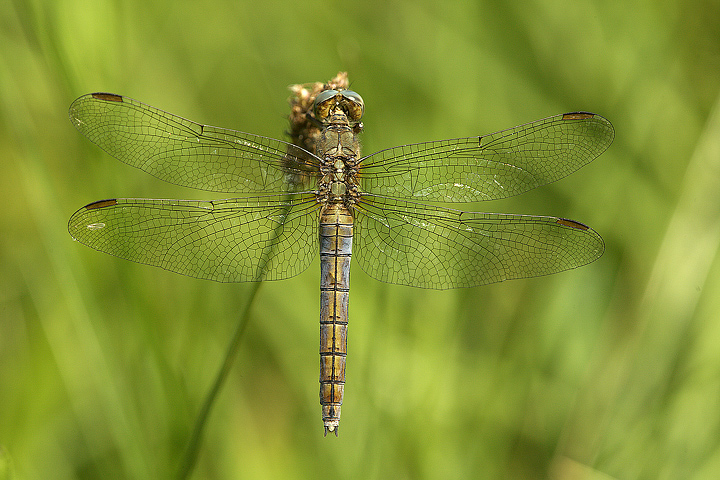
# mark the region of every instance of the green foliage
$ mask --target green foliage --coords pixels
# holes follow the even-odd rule
[[[0,7],[0,197],[4,205],[0,227],[0,478],[47,479],[170,478],[179,471],[198,415],[250,298],[250,313],[237,358],[206,422],[194,478],[716,478],[720,472],[720,348],[720,272],[716,258],[720,236],[720,51],[718,2],[625,3],[621,2],[295,2],[56,2],[4,2]],[[168,185],[114,160],[75,131],[66,114],[72,100],[94,90],[123,94],[196,121],[278,138],[287,130],[289,84],[327,80],[341,70],[349,71],[352,87],[366,101],[364,153],[407,143],[484,134],[558,113],[583,109],[605,115],[616,127],[616,142],[595,162],[559,182],[507,200],[472,205],[471,210],[561,216],[587,223],[605,238],[606,254],[590,266],[552,276],[459,290],[429,291],[377,283],[354,265],[351,284],[347,385],[339,438],[323,438],[318,397],[318,262],[293,279],[263,284],[254,298],[252,285],[202,281],[103,255],[70,240],[66,221],[77,208],[92,201],[113,197],[216,198],[206,193]]]

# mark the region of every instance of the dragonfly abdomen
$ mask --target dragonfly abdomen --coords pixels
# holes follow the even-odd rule
[[[322,416],[326,434],[331,431],[337,434],[344,389],[347,346],[348,305],[349,297],[349,271],[352,247],[353,225],[353,216],[343,204],[334,202],[325,206],[320,215],[320,244],[321,278],[320,353],[321,360],[320,379],[320,402],[322,406]]]

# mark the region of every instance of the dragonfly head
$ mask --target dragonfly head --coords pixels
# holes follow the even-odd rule
[[[339,110],[345,114],[350,124],[357,124],[361,119],[364,113],[364,103],[361,96],[354,91],[346,90],[325,90],[316,97],[313,107],[313,112],[316,119],[322,123],[326,123],[331,116]]]

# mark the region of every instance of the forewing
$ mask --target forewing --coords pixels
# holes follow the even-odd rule
[[[224,282],[237,282],[284,279],[296,275],[305,270],[318,251],[318,223],[317,204],[313,196],[256,197],[213,201],[163,200],[143,199],[112,199],[92,203],[75,212],[69,221],[68,229],[73,238],[94,249],[132,261],[156,266],[188,276]]]
[[[582,112],[576,112],[554,116],[484,136],[455,139],[399,146],[368,155],[359,162],[363,190],[370,193],[401,198],[443,202],[470,202],[504,198],[518,194],[565,177],[593,160],[608,148],[615,136],[611,123],[600,115]]]
[[[442,289],[477,286],[506,280],[546,275],[581,266],[600,258],[604,250],[604,244],[599,234],[581,223],[555,217],[465,212],[365,194],[354,209],[356,219],[353,257],[367,274],[374,278],[385,282],[425,288]]]
[[[73,102],[69,111],[70,120],[80,132],[108,153],[123,162],[138,168],[165,181],[178,185],[225,193],[280,193],[306,190],[319,166],[317,157],[299,147],[279,140],[217,127],[202,125],[123,96],[104,93],[95,93],[82,96]]]

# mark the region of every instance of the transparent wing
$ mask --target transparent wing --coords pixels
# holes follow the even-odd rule
[[[380,151],[363,158],[359,163],[363,190],[370,193],[400,198],[444,202],[470,202],[504,198],[518,194],[565,177],[593,160],[608,148],[614,137],[613,127],[607,119],[592,113],[576,112],[554,116],[484,136],[446,140],[400,146]]]
[[[579,222],[553,217],[467,212],[366,194],[354,208],[356,218],[353,256],[364,271],[373,278],[385,282],[425,288],[442,289],[477,286],[512,279],[546,275],[581,266],[600,258],[604,250],[603,240],[598,233]]]
[[[165,181],[178,185],[225,193],[282,193],[290,191],[307,190],[307,185],[318,169],[319,161],[314,155],[296,146],[279,140],[217,127],[202,125],[123,96],[105,93],[95,93],[82,96],[73,102],[69,110],[70,120],[81,133],[108,153],[123,162],[138,168]]]
[[[292,198],[282,197],[257,197],[212,201],[163,200],[141,199],[112,199],[92,203],[78,210],[70,218],[68,228],[73,238],[94,249],[132,261],[156,266],[188,276],[224,282],[238,282],[282,279],[291,277],[305,270],[319,250],[317,202],[313,196],[296,196]]]

